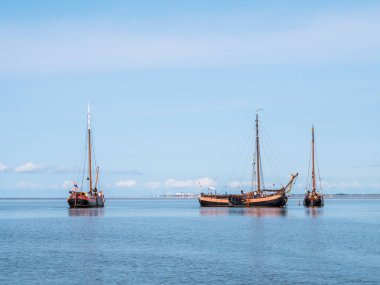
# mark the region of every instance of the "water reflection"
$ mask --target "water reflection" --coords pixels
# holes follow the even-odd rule
[[[282,217],[287,215],[287,208],[275,208],[263,207],[247,208],[223,207],[219,208],[211,207],[200,207],[200,215],[204,216],[233,215],[245,216],[262,217]]]
[[[314,218],[318,217],[319,216],[323,215],[323,208],[321,207],[308,207],[304,209],[306,210],[305,211],[306,215],[308,215]]]
[[[71,216],[103,216],[104,214],[104,208],[69,208],[68,211],[68,215]]]

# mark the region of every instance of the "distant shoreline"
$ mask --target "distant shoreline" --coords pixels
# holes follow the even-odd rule
[[[324,194],[325,199],[371,199],[375,200],[380,199],[380,194]],[[196,195],[192,196],[176,197],[171,196],[165,197],[113,197],[107,198],[107,200],[184,200],[184,199],[188,200],[197,199]],[[35,197],[1,197],[0,200],[64,200],[68,199],[64,197],[39,197],[41,198]],[[304,194],[292,194],[288,199],[303,199]]]

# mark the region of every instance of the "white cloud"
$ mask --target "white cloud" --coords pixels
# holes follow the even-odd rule
[[[41,171],[45,169],[45,166],[33,163],[34,162],[29,162],[22,165],[15,167],[14,171],[17,173],[25,173],[36,172]]]
[[[193,188],[202,186],[203,187],[214,187],[216,186],[216,182],[211,179],[207,177],[202,178],[193,180],[192,179],[182,180],[169,179],[165,181],[165,187],[172,188]]]
[[[192,180],[181,180],[169,179],[165,181],[165,186],[169,188],[189,188],[194,186],[194,181]]]
[[[117,188],[131,188],[136,186],[137,184],[138,183],[134,180],[122,180],[118,181],[115,185]]]
[[[7,170],[8,168],[8,166],[4,164],[0,163],[0,172],[3,172]]]
[[[158,181],[154,181],[152,182],[147,182],[143,185],[147,188],[150,189],[157,189],[161,188],[161,183]]]
[[[196,180],[197,185],[199,185],[203,187],[216,187],[216,182],[214,180],[207,177],[202,178]]]

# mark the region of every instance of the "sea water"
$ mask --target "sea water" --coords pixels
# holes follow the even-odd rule
[[[148,200],[107,200],[105,209],[69,209],[64,199],[52,200],[0,200],[0,284],[7,284],[380,284],[380,200],[325,200],[325,208],[306,208],[298,205],[298,200],[290,200],[287,208],[200,208],[197,200]]]

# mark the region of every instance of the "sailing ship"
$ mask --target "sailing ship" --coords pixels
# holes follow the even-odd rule
[[[312,166],[311,175],[311,192],[310,189],[309,182],[308,184],[303,202],[304,206],[309,207],[320,207],[324,205],[324,201],[323,194],[318,192],[317,191],[316,175],[315,166],[315,144],[314,125],[312,128],[312,137],[311,158],[311,162]]]
[[[252,172],[258,176],[252,175],[252,191],[245,193],[241,190],[241,194],[226,194],[222,195],[201,193],[198,199],[201,207],[255,207],[259,206],[268,207],[285,207],[288,200],[288,195],[290,192],[298,174],[291,174],[291,178],[287,185],[284,186],[279,189],[266,189],[262,184],[262,168],[260,150],[259,125],[259,120],[258,113],[256,113],[256,129],[255,152],[253,164],[254,172]],[[254,180],[257,179],[256,190],[254,187]]]
[[[99,176],[99,167],[96,167],[96,174],[95,183],[93,186],[93,156],[92,145],[91,130],[90,105],[88,105],[87,120],[87,131],[86,146],[87,150],[86,153],[88,160],[88,174],[87,178],[88,184],[88,192],[80,191],[76,182],[74,182],[74,187],[72,191],[69,191],[70,194],[67,200],[70,208],[83,208],[100,207],[104,207],[105,199],[103,192],[98,190]],[[86,171],[83,169],[83,173]],[[83,186],[83,180],[82,183]]]

